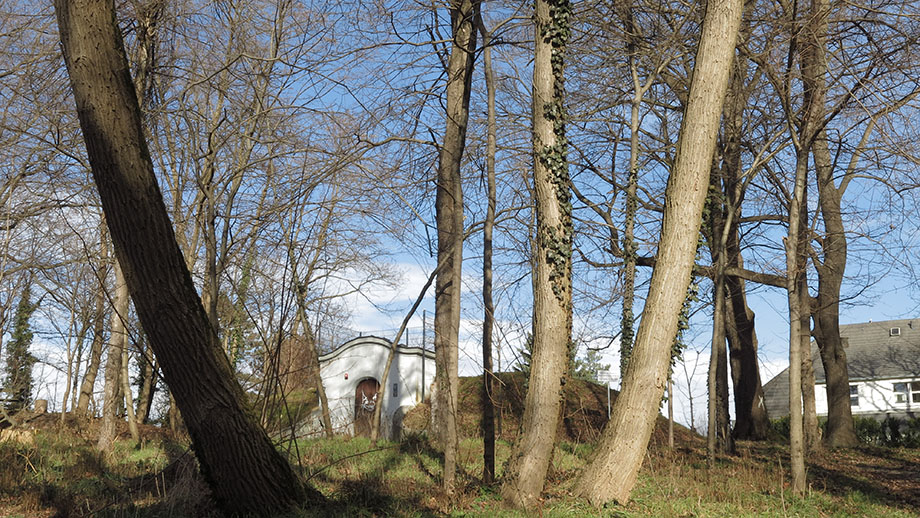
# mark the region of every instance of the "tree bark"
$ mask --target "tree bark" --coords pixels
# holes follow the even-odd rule
[[[635,228],[638,200],[637,195],[639,164],[640,112],[644,94],[651,82],[644,87],[640,82],[638,68],[635,57],[639,35],[637,34],[632,13],[631,1],[623,7],[624,11],[622,18],[625,23],[627,42],[627,57],[633,82],[633,97],[631,101],[630,122],[630,146],[629,165],[625,193],[625,208],[622,247],[623,257],[623,266],[622,270],[623,286],[620,341],[620,375],[622,379],[625,375],[634,344],[634,329],[635,321],[634,308],[636,267],[638,248],[635,238]]]
[[[727,322],[730,360],[734,395],[736,421],[733,433],[734,439],[761,440],[766,439],[769,429],[769,417],[765,407],[757,354],[758,344],[754,325],[755,315],[747,304],[744,279],[727,275],[726,282],[728,300],[727,313],[728,318]],[[730,244],[729,253],[737,262],[741,260],[740,252],[735,254]]]
[[[810,146],[815,165],[819,205],[825,230],[821,247],[823,261],[815,261],[818,278],[817,303],[814,312],[815,330],[814,334],[825,370],[828,410],[827,432],[824,438],[827,447],[852,447],[858,444],[854,429],[850,404],[849,382],[846,357],[839,331],[839,299],[847,258],[847,242],[841,214],[842,190],[838,190],[834,182],[832,162],[823,125],[825,117],[827,60],[826,53],[830,5],[828,0],[812,0],[801,51],[802,75],[806,101],[811,107],[814,124],[808,134],[811,139]]]
[[[148,353],[148,349],[143,341],[140,344],[139,360],[142,376],[137,405],[136,416],[138,424],[143,424],[148,421],[157,386],[158,370],[155,359]]]
[[[219,507],[228,514],[276,514],[304,501],[304,487],[254,419],[199,298],[180,251],[159,190],[143,133],[140,112],[112,2],[108,0],[55,0],[55,6],[64,55],[93,174],[119,260],[141,322],[183,416],[203,474]]]
[[[839,329],[839,304],[841,288],[847,261],[847,240],[841,214],[841,204],[842,192],[835,186],[831,159],[825,133],[821,130],[812,148],[815,161],[819,195],[819,204],[825,229],[821,250],[824,261],[816,262],[818,277],[818,291],[814,314],[816,340],[825,372],[828,407],[827,432],[824,438],[825,445],[831,448],[857,446],[859,442],[855,433],[850,402],[849,380],[846,355]]]
[[[745,74],[743,64],[735,62],[723,115],[723,142],[721,172],[721,191],[725,199],[727,219],[727,229],[723,229],[725,261],[725,281],[727,302],[725,308],[725,325],[729,348],[729,360],[734,391],[735,425],[732,431],[734,439],[764,440],[769,430],[769,420],[763,400],[763,392],[757,355],[757,341],[754,323],[754,314],[747,304],[745,280],[735,275],[726,274],[730,269],[743,270],[740,233],[741,208],[749,180],[742,168],[744,118],[749,96],[744,84]],[[749,31],[749,20],[742,25],[742,39]]]
[[[121,383],[122,391],[124,395],[124,401],[129,431],[135,444],[140,444],[140,436],[135,412],[133,396],[130,381],[129,358],[128,343],[126,330],[123,330],[124,337],[120,353]],[[126,289],[124,294],[126,301],[129,295]]]
[[[95,448],[100,452],[111,453],[114,440],[116,436],[117,400],[120,393],[120,381],[122,374],[122,351],[125,347],[127,340],[124,318],[127,314],[130,302],[128,290],[122,269],[116,261],[115,266],[115,291],[110,330],[110,337],[105,368],[105,381],[102,420],[99,437]]]
[[[506,502],[527,509],[535,508],[539,502],[552,454],[563,399],[562,386],[568,370],[571,341],[571,289],[572,221],[565,127],[564,94],[564,52],[569,34],[568,18],[571,12],[569,0],[537,0],[534,13],[535,39],[532,107],[533,111],[534,189],[536,228],[532,274],[534,303],[532,329],[533,345],[529,382],[522,421],[522,432],[514,446],[505,473],[502,495]]]
[[[449,496],[454,496],[458,441],[457,422],[457,410],[459,385],[458,370],[458,357],[463,231],[463,204],[461,178],[461,166],[467,131],[472,76],[476,46],[476,31],[473,23],[481,5],[478,0],[452,0],[450,10],[452,25],[452,43],[447,72],[446,99],[446,124],[443,143],[440,149],[436,199],[436,211],[438,242],[438,273],[435,285],[435,338],[437,399],[439,444],[444,454],[443,488]]]
[[[107,275],[108,261],[108,244],[104,227],[100,233],[100,250],[99,263],[97,267],[98,284],[95,299],[95,307],[93,333],[93,339],[90,349],[90,359],[81,384],[75,413],[77,416],[90,417],[90,403],[92,399],[96,380],[101,363],[104,341],[104,332],[106,308],[105,279]]]
[[[483,484],[493,484],[495,477],[495,440],[496,436],[494,387],[493,354],[492,338],[494,323],[494,305],[492,293],[493,282],[492,271],[493,245],[493,231],[496,213],[496,187],[495,164],[497,142],[496,129],[495,82],[491,59],[491,36],[482,21],[481,16],[477,16],[477,21],[483,40],[483,63],[487,94],[487,140],[486,163],[487,211],[483,229],[483,280],[482,295],[484,311],[482,345],[483,364],[482,405],[483,463]]]
[[[811,312],[806,309],[810,307],[810,296],[808,292],[807,279],[803,272],[800,279],[801,313],[800,312],[801,381],[803,416],[803,447],[806,454],[816,451],[820,446],[820,430],[817,418],[816,407],[814,370],[811,349],[811,339],[810,328]],[[805,267],[804,260],[802,266],[803,271]]]
[[[707,195],[713,154],[737,36],[739,30],[743,3],[738,0],[717,0],[709,2],[705,16],[686,109],[680,133],[675,161],[665,194],[665,206],[658,257],[632,357],[611,417],[591,462],[578,480],[575,491],[598,507],[611,500],[627,502],[646,451],[667,377],[672,343],[677,331],[678,319],[691,277],[703,206]]]
[[[801,284],[798,280],[798,276],[804,269],[799,252],[800,227],[803,222],[802,211],[807,173],[807,161],[808,149],[807,144],[800,142],[797,152],[797,158],[793,196],[789,203],[789,228],[785,243],[787,270],[786,274],[790,325],[789,346],[789,400],[790,422],[790,449],[793,493],[800,495],[804,493],[806,485],[804,458],[804,438],[801,381],[801,369],[802,311]]]
[[[716,453],[728,453],[734,450],[729,422],[728,401],[727,368],[725,326],[725,298],[724,275],[724,251],[717,247],[715,252],[716,272],[714,283],[712,342],[710,361],[708,373],[708,419],[707,442],[707,458],[710,466],[715,466]]]

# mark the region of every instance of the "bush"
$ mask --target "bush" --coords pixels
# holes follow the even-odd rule
[[[771,435],[774,435],[781,439],[788,440],[790,436],[790,416],[784,416],[784,417],[773,419],[770,422]]]
[[[855,434],[861,443],[872,446],[920,448],[920,418],[914,418],[906,420],[889,416],[882,421],[869,417],[853,416]],[[789,416],[771,420],[771,434],[779,440],[788,440],[790,431]],[[819,418],[819,424],[822,428],[822,432],[826,433],[826,418]]]
[[[865,417],[853,416],[855,433],[860,442],[869,445],[876,446],[880,446],[884,444],[884,436],[882,432],[882,424],[876,419]]]

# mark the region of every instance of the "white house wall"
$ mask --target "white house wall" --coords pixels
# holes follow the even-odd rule
[[[851,407],[853,415],[867,415],[878,416],[890,414],[898,416],[906,414],[920,414],[920,404],[910,402],[910,396],[907,402],[901,403],[896,402],[897,394],[894,390],[894,384],[920,381],[920,379],[902,378],[904,379],[894,379],[863,381],[851,381],[850,385],[858,387],[859,404]],[[821,416],[827,416],[828,407],[825,384],[818,384],[815,391],[816,399],[816,413]]]
[[[358,383],[371,377],[383,383],[382,373],[390,350],[390,341],[375,337],[362,337],[350,341],[334,351],[320,358],[321,376],[329,403],[330,415],[335,433],[353,434],[355,393]],[[382,436],[389,435],[394,414],[402,407],[410,408],[422,401],[423,386],[426,398],[430,386],[434,380],[435,369],[434,352],[425,350],[424,380],[422,374],[423,353],[421,349],[399,346],[387,378],[381,417]]]

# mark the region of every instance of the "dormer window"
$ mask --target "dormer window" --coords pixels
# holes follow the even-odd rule
[[[900,336],[901,332],[901,331],[900,327],[893,327],[891,328],[890,329],[890,336]]]

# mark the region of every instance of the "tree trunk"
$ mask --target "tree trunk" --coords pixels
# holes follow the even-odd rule
[[[800,328],[801,332],[800,338],[801,356],[801,381],[803,416],[803,432],[804,450],[806,454],[817,450],[820,446],[820,431],[816,412],[815,383],[814,370],[811,351],[811,341],[810,326],[811,312],[806,309],[811,307],[807,284],[807,279],[803,272],[799,281],[801,287],[799,291],[801,298]],[[803,260],[802,269],[806,268]]]
[[[148,422],[153,400],[156,393],[158,375],[158,371],[155,359],[149,353],[143,340],[139,345],[141,349],[139,356],[141,365],[141,373],[142,377],[137,405],[136,415],[138,424],[143,424]]]
[[[522,421],[522,432],[514,446],[505,474],[502,495],[509,504],[528,509],[535,508],[539,502],[553,450],[563,397],[562,388],[568,368],[571,343],[571,281],[572,229],[570,191],[565,133],[564,86],[564,52],[569,34],[568,17],[572,11],[568,0],[555,1],[537,0],[533,17],[536,31],[533,79],[533,129],[535,214],[537,221],[534,250],[533,289],[532,355],[529,382]]]
[[[493,484],[495,477],[495,443],[496,433],[495,420],[494,377],[492,353],[492,336],[494,324],[494,306],[492,294],[492,280],[493,232],[496,208],[496,189],[495,162],[497,143],[496,128],[495,83],[491,60],[491,36],[479,15],[477,21],[483,40],[483,63],[487,94],[487,140],[486,163],[487,211],[483,231],[483,281],[482,294],[484,311],[482,345],[483,362],[482,407],[483,459],[483,484]]]
[[[769,430],[769,418],[765,407],[757,354],[757,339],[754,324],[754,313],[746,303],[745,280],[732,276],[727,276],[726,281],[728,301],[727,312],[727,325],[736,419],[733,435],[735,439],[762,440],[766,438]],[[735,257],[735,266],[742,267],[740,253],[735,255],[729,246],[729,254]]]
[[[754,313],[747,305],[745,280],[736,276],[725,276],[727,303],[725,307],[725,323],[734,392],[735,424],[732,434],[734,439],[764,440],[769,430],[769,420],[763,400],[763,392],[757,355],[757,341],[754,323]],[[723,118],[723,158],[721,166],[722,192],[726,201],[727,229],[723,229],[725,261],[726,267],[744,268],[740,239],[741,209],[749,179],[742,167],[742,149],[745,111],[748,105],[749,95],[744,86],[745,68],[743,63],[735,63],[728,92]],[[749,31],[749,21],[742,24],[742,39]]]
[[[812,130],[808,133],[815,165],[820,209],[825,229],[822,244],[822,261],[815,261],[818,278],[817,305],[814,312],[815,336],[825,370],[828,407],[827,432],[823,440],[828,447],[852,447],[858,444],[854,429],[850,404],[849,382],[845,353],[839,331],[839,307],[840,291],[847,260],[847,243],[841,213],[841,200],[843,192],[835,187],[833,166],[823,125],[825,117],[827,59],[826,54],[830,5],[828,0],[812,0],[809,20],[805,28],[801,55],[803,84],[807,101],[811,107]]]
[[[816,265],[818,276],[818,291],[814,314],[815,324],[815,337],[825,372],[828,407],[827,432],[824,438],[825,445],[831,448],[857,446],[859,442],[855,434],[850,403],[849,381],[846,355],[839,329],[839,304],[841,287],[847,262],[847,240],[841,214],[841,204],[842,192],[834,185],[833,168],[825,134],[822,130],[813,144],[813,154],[815,161],[819,195],[819,203],[825,228],[822,250],[823,261]]]
[[[119,260],[141,322],[185,421],[203,474],[219,507],[228,514],[276,514],[304,501],[303,485],[254,419],[199,298],[180,251],[159,190],[143,133],[140,112],[112,2],[103,0],[55,0],[55,6],[64,55],[93,174]]]
[[[714,275],[714,283],[712,345],[708,375],[708,420],[707,443],[707,457],[710,467],[715,466],[716,453],[728,453],[734,450],[729,422],[725,322],[724,253],[717,248],[716,255],[716,271]]]
[[[325,435],[328,438],[333,438],[334,432],[329,406],[321,373],[319,359],[319,353],[316,347],[316,340],[311,326],[305,314],[300,316],[307,342],[307,346],[310,351],[309,367],[311,376],[313,376],[316,382],[318,399],[320,404],[321,414]]]
[[[140,436],[135,412],[133,396],[131,391],[128,346],[127,333],[123,331],[125,336],[120,353],[121,381],[121,385],[124,396],[124,401],[129,431],[135,444],[140,444]],[[128,296],[127,291],[124,295],[127,301]]]
[[[598,507],[611,500],[627,502],[646,451],[667,377],[672,343],[677,331],[678,320],[691,276],[703,206],[707,196],[712,159],[737,36],[740,24],[743,3],[738,0],[714,0],[709,2],[703,24],[686,110],[682,124],[675,161],[665,194],[665,207],[658,256],[631,360],[611,417],[591,462],[578,480],[575,491]]]
[[[624,378],[634,344],[634,329],[635,321],[634,308],[636,267],[638,248],[635,238],[635,228],[638,200],[637,194],[639,165],[640,113],[643,97],[648,87],[640,84],[638,67],[636,61],[637,40],[641,37],[636,31],[631,2],[624,5],[622,18],[625,23],[627,42],[627,57],[633,82],[633,97],[631,101],[630,124],[630,146],[629,165],[625,193],[625,211],[622,243],[623,261],[622,275],[623,281],[620,344],[620,378]]]
[[[111,322],[111,330],[105,369],[105,381],[102,422],[96,447],[99,452],[111,453],[113,442],[116,436],[117,401],[120,390],[120,380],[122,373],[122,353],[127,343],[127,339],[124,318],[127,314],[130,302],[129,295],[122,268],[115,262],[115,292]]]
[[[804,269],[799,253],[800,227],[803,222],[802,212],[807,174],[807,161],[808,149],[806,144],[800,142],[797,151],[797,159],[793,197],[789,204],[789,226],[788,235],[785,239],[787,269],[786,269],[790,328],[789,365],[790,449],[793,493],[797,495],[803,494],[806,486],[804,458],[804,438],[801,385],[801,342],[803,332],[801,314],[803,312],[801,290],[802,286],[797,277]]]
[[[735,213],[734,207],[725,203],[721,195],[710,196],[709,222],[707,231],[708,241],[713,267],[713,319],[711,351],[708,373],[708,409],[707,452],[709,466],[714,466],[717,453],[731,453],[735,449],[732,440],[728,402],[727,360],[726,347],[726,303],[725,274],[727,255],[726,251],[728,238]],[[710,186],[713,193],[721,193],[723,189],[722,173],[714,163],[710,179]]]
[[[438,241],[438,273],[435,285],[435,338],[437,398],[439,444],[444,454],[443,488],[448,495],[453,496],[455,483],[458,441],[457,423],[458,385],[458,356],[463,232],[463,206],[461,176],[461,164],[465,145],[476,40],[474,21],[480,6],[479,0],[452,0],[450,10],[452,25],[452,43],[447,72],[446,99],[446,124],[443,143],[440,150],[436,199],[436,210]]]
[[[106,308],[105,279],[107,275],[108,261],[108,246],[106,233],[103,228],[100,234],[100,252],[99,263],[97,267],[98,283],[95,299],[95,307],[93,333],[93,339],[90,350],[90,359],[81,384],[75,414],[76,416],[90,417],[90,403],[92,399],[96,380],[101,363],[104,341],[104,332]]]

